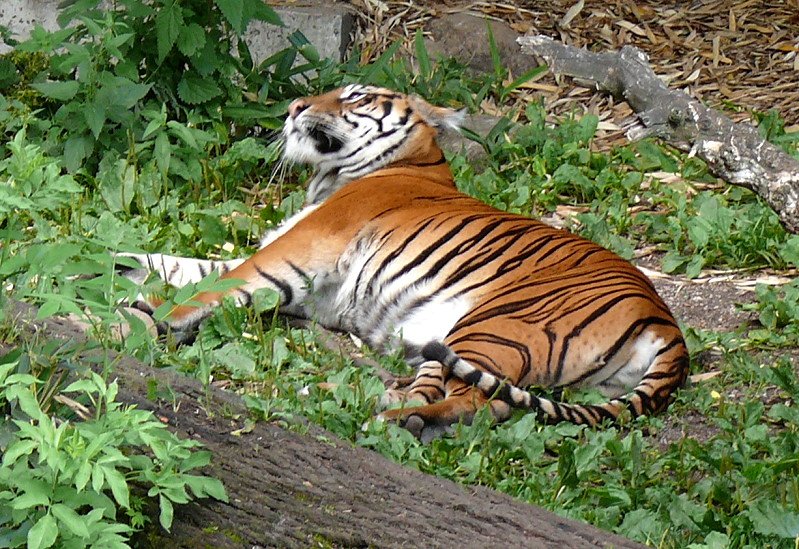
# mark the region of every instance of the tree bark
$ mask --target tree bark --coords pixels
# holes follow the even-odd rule
[[[682,150],[689,151],[705,161],[713,174],[732,184],[745,187],[760,195],[776,212],[785,228],[792,233],[799,233],[799,161],[763,139],[756,128],[744,123],[736,123],[715,110],[706,107],[683,92],[669,89],[652,70],[645,53],[633,46],[623,46],[620,51],[611,53],[596,53],[559,43],[545,36],[523,36],[517,40],[523,53],[540,56],[553,72],[592,82],[598,87],[629,103],[645,128],[628,132],[628,138],[635,140],[651,135],[662,139]]]
[[[176,508],[172,532],[150,531],[137,540],[138,547],[409,547],[498,546],[580,548],[608,547],[631,548],[644,546],[577,521],[570,520],[482,486],[464,486],[398,465],[366,449],[355,447],[318,427],[309,426],[306,436],[263,422],[244,427],[248,413],[237,395],[217,388],[204,388],[194,379],[163,370],[157,370],[131,358],[109,352],[120,387],[119,400],[152,411],[174,431],[202,442],[213,454],[213,461],[206,473],[222,480],[228,492],[230,503],[202,499]],[[35,320],[35,308],[15,301],[6,308],[6,316],[12,318],[22,341],[34,341],[39,348],[43,337],[73,343],[71,363],[104,364],[104,352],[88,340],[81,329],[66,319]],[[146,396],[154,380],[160,389],[168,387],[174,396],[167,401],[150,401]],[[10,345],[0,342],[0,355],[8,351]]]

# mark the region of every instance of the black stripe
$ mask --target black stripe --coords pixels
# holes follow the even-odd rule
[[[294,297],[292,288],[290,284],[271,275],[262,270],[258,265],[255,265],[255,270],[261,277],[270,282],[281,291],[285,300],[281,305],[287,305],[291,303]]]

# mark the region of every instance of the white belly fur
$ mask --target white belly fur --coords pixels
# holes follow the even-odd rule
[[[467,299],[460,297],[458,298],[435,298],[430,302],[423,305],[414,311],[395,328],[395,336],[400,337],[405,343],[420,347],[433,340],[441,341],[447,336],[457,322],[470,308],[470,304]]]

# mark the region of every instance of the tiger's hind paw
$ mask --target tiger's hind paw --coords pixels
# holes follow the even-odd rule
[[[378,409],[382,410],[386,410],[399,407],[400,406],[418,406],[427,404],[422,398],[408,398],[409,394],[405,390],[393,388],[388,388],[382,395],[378,404]]]
[[[425,421],[420,415],[398,408],[399,409],[388,410],[381,413],[376,416],[377,421],[394,421],[401,427],[407,430],[423,443],[426,444],[445,435],[450,435],[454,433],[454,425],[447,423],[437,423]]]
[[[450,435],[454,433],[454,425],[432,424],[426,423],[419,415],[410,415],[399,424],[424,444],[427,444],[434,440],[446,435]]]

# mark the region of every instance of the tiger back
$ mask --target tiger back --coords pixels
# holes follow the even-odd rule
[[[212,268],[241,284],[227,292],[199,294],[200,307],[177,307],[169,321],[174,329],[192,329],[228,294],[245,306],[256,289],[267,287],[279,292],[282,312],[315,320],[327,327],[352,332],[377,350],[403,347],[407,361],[418,369],[412,384],[387,390],[379,418],[399,422],[425,441],[459,421],[469,422],[478,408],[488,405],[497,421],[507,418],[514,407],[533,410],[549,420],[591,424],[618,417],[625,409],[636,415],[662,411],[688,374],[688,353],[676,321],[647,278],[638,269],[615,254],[579,236],[529,218],[497,210],[458,191],[436,137],[440,129],[459,124],[460,113],[431,105],[421,99],[380,88],[352,85],[318,96],[293,101],[283,132],[286,160],[311,164],[316,171],[309,184],[306,207],[265,238],[260,249],[250,258],[214,263],[159,254],[131,255],[172,283],[198,280]],[[537,396],[525,389],[530,386],[553,388],[572,386],[596,387],[608,401],[594,405],[569,404]]]

